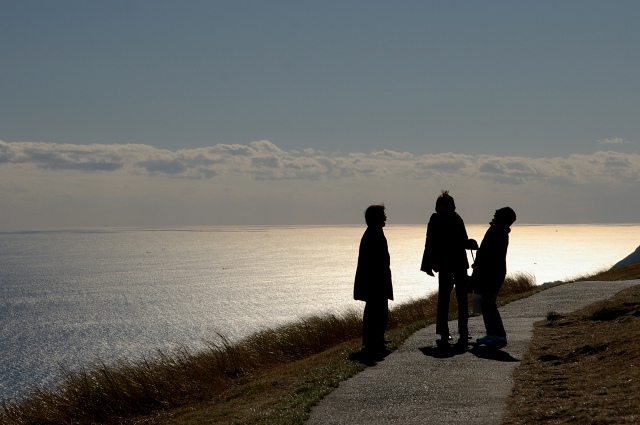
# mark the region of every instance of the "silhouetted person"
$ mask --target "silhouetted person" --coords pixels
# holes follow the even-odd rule
[[[425,247],[420,270],[426,272],[429,276],[434,276],[434,272],[438,272],[438,300],[436,322],[436,332],[441,338],[438,344],[447,343],[452,339],[449,332],[448,320],[451,291],[455,287],[458,306],[458,321],[459,343],[466,344],[469,338],[468,323],[468,283],[469,279],[467,272],[469,265],[465,249],[477,249],[477,241],[468,238],[463,219],[457,214],[454,199],[444,189],[436,201],[435,213],[431,215],[427,229]]]
[[[482,241],[473,266],[472,284],[475,292],[481,295],[481,308],[487,336],[478,339],[476,343],[501,346],[507,345],[506,333],[497,306],[496,301],[498,294],[506,276],[506,258],[509,241],[510,226],[516,221],[515,211],[508,206],[495,211],[493,219]]]
[[[363,317],[363,339],[364,351],[368,354],[382,354],[385,350],[385,343],[384,334],[386,330],[388,319],[388,300],[393,300],[393,292],[390,265],[390,258],[387,242],[383,230],[386,220],[385,209],[384,205],[371,205],[365,212],[365,217],[367,228],[362,237],[359,249],[359,254],[354,286],[354,299],[366,302]]]

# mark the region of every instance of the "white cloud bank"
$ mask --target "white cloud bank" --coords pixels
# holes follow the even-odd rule
[[[449,153],[422,155],[387,150],[368,153],[329,153],[311,149],[286,152],[268,140],[249,143],[170,151],[144,145],[79,145],[25,142],[11,143],[0,142],[0,209],[2,229],[115,225],[300,224],[360,223],[362,210],[371,203],[386,202],[391,223],[421,223],[427,220],[440,189],[450,189],[458,204],[458,210],[468,223],[485,222],[496,208],[509,204],[518,210],[521,221],[531,223],[603,222],[637,222],[640,174],[640,155],[607,151],[553,158],[500,157]]]

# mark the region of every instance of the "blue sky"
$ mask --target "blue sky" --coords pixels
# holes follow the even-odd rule
[[[638,222],[635,214],[639,174],[640,108],[640,3],[631,1],[450,1],[335,1],[311,2],[289,1],[26,1],[3,1],[0,16],[0,194],[2,198],[0,228],[89,225],[280,224],[361,222],[361,211],[370,203],[385,202],[401,223],[423,222],[441,188],[451,189],[467,222],[485,222],[494,208],[513,203],[527,222]],[[613,201],[623,210],[606,208]]]

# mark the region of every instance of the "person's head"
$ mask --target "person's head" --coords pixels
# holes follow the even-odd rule
[[[367,208],[365,212],[365,220],[368,226],[377,226],[384,227],[386,219],[385,208],[384,203],[379,205],[372,205]]]
[[[495,211],[493,223],[501,224],[508,227],[512,225],[516,220],[516,213],[512,208],[508,207],[504,207]]]
[[[456,207],[455,206],[454,198],[450,196],[448,190],[442,190],[441,193],[437,199],[435,209],[437,213],[451,213],[455,212]]]

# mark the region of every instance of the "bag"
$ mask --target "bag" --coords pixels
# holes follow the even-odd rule
[[[467,285],[467,291],[470,295],[473,292],[477,283],[476,279],[474,279],[473,273],[472,275],[468,276]]]
[[[481,295],[474,292],[473,291],[472,298],[472,312],[475,314],[480,314],[482,313],[481,302]]]
[[[478,277],[473,273],[469,278],[468,291],[472,296],[472,312],[475,314],[482,314],[481,303],[481,294],[477,293],[478,287]]]

